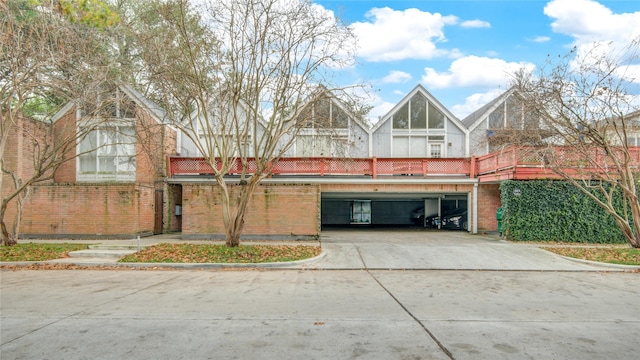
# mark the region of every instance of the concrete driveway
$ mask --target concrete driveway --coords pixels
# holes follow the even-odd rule
[[[619,269],[618,267],[584,263],[567,259],[541,249],[537,246],[528,244],[516,244],[502,240],[497,236],[473,235],[460,231],[404,230],[331,230],[322,232],[321,241],[326,254],[323,259],[301,267],[319,269],[401,269],[424,270],[486,270],[551,271],[598,271]]]

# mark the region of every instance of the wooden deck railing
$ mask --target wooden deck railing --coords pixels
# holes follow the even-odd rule
[[[304,175],[327,176],[333,175],[370,176],[374,178],[381,176],[407,175],[414,176],[446,175],[453,176],[472,176],[472,159],[468,158],[309,158],[290,157],[281,159],[269,165],[268,172],[273,175]],[[213,175],[213,169],[203,157],[169,157],[169,164],[170,176],[191,175]],[[243,166],[241,159],[235,159],[230,169],[229,174],[238,174],[242,172]],[[253,173],[256,169],[256,163],[254,158],[248,158],[246,164],[246,173]]]
[[[470,178],[479,177],[481,181],[493,181],[511,178],[529,179],[553,177],[553,173],[545,164],[545,159],[548,149],[514,146],[476,158],[314,158],[286,157],[269,165],[267,172],[272,175],[345,176],[368,176],[375,178],[382,176],[464,176]],[[203,157],[178,157],[170,156],[169,161],[169,176],[212,175],[214,170]],[[640,147],[632,147],[630,151],[635,168],[640,168]],[[235,159],[228,174],[241,174],[243,167],[242,160]],[[575,154],[563,147],[556,147],[556,155],[569,159]],[[256,172],[256,163],[254,158],[248,158],[245,165],[246,173]]]
[[[552,156],[561,163],[566,164],[565,171],[577,175],[605,171],[613,165],[611,159],[604,155],[602,149],[594,148],[589,158],[594,161],[584,162],[584,153],[575,151],[569,147],[557,146],[552,148],[528,147],[519,147],[514,146],[476,158],[476,173],[481,179],[503,179],[508,178],[523,179],[557,178],[548,164]],[[640,147],[630,147],[629,152],[631,156],[630,162],[635,169],[640,169]],[[618,154],[617,158],[622,158],[622,154]],[[598,168],[592,165],[599,164]]]

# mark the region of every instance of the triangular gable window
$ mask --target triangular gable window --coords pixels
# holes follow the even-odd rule
[[[436,129],[444,129],[446,116],[441,112],[421,93],[416,93],[413,97],[392,115],[393,128],[401,130],[417,130]]]

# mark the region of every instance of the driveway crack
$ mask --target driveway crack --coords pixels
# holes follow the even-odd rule
[[[361,261],[364,267],[364,269],[372,278],[393,300],[415,321],[428,335],[438,346],[449,359],[455,360],[454,356],[439,339],[417,318],[393,293],[382,284],[380,280],[373,275],[370,271],[361,253],[359,248],[355,246]]]

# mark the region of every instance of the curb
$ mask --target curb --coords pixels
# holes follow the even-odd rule
[[[615,264],[611,263],[606,263],[589,260],[574,258],[562,255],[557,254],[553,253],[557,256],[565,259],[571,261],[579,263],[588,264],[601,267],[608,268],[618,269],[635,270],[640,270],[640,266],[636,265]]]
[[[137,263],[94,261],[75,261],[71,260],[62,262],[57,260],[39,261],[5,262],[0,262],[0,266],[9,265],[27,266],[30,265],[58,265],[62,264],[66,265],[83,266],[99,266],[139,268],[148,268],[153,267],[157,268],[194,269],[227,268],[288,268],[305,265],[309,264],[322,259],[327,255],[324,249],[320,254],[312,258],[287,262],[251,263],[159,263]]]

